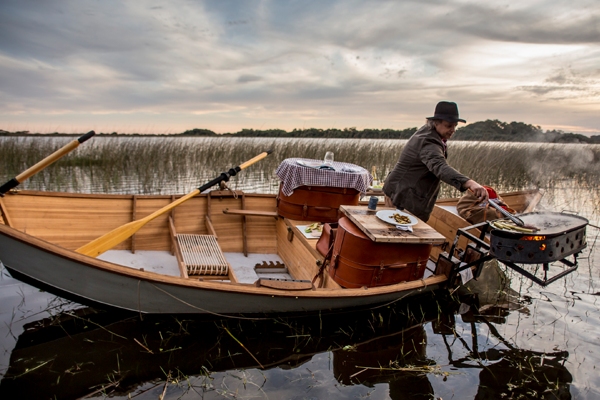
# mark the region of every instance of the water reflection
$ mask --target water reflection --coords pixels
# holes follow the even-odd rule
[[[170,375],[169,391],[183,396],[200,394],[206,398],[215,398],[224,395],[268,398],[267,392],[283,370],[288,377],[302,375],[316,386],[314,392],[323,394],[317,383],[323,380],[323,370],[315,370],[313,365],[326,354],[334,381],[349,394],[357,395],[353,388],[375,388],[386,382],[390,399],[432,398],[435,393],[434,383],[454,377],[473,369],[479,372],[479,387],[475,398],[500,398],[508,396],[532,397],[531,393],[544,394],[545,398],[570,398],[569,387],[572,377],[564,364],[570,353],[559,350],[546,353],[517,348],[502,336],[495,327],[509,311],[505,306],[488,307],[484,314],[479,314],[475,297],[457,299],[432,295],[389,307],[330,315],[313,315],[308,317],[247,320],[231,319],[222,320],[182,317],[144,317],[101,312],[88,308],[64,313],[27,324],[11,354],[9,367],[0,383],[0,397],[7,398],[16,394],[23,398],[78,398],[92,393],[153,399],[163,389],[166,376]],[[472,326],[473,331],[484,325],[498,341],[494,346],[478,344],[477,334],[469,340],[456,332],[456,317]],[[225,378],[217,379],[223,373],[250,380],[235,392]],[[439,354],[427,354],[430,341],[444,342],[445,358],[439,359]],[[307,392],[306,386],[290,379],[290,390]],[[264,379],[255,374],[260,369]]]
[[[509,315],[505,307],[494,307],[487,310],[485,314],[475,315],[471,311],[462,315],[463,321],[471,324],[473,331],[477,323],[485,324],[491,334],[503,344],[505,348],[493,348],[480,352],[477,336],[473,337],[469,356],[453,359],[449,351],[449,364],[459,369],[472,368],[482,369],[479,375],[479,386],[475,399],[507,398],[542,398],[571,399],[569,387],[573,379],[571,374],[564,365],[569,356],[569,351],[540,352],[517,348],[504,338],[489,320],[499,321]],[[464,347],[469,348],[469,343],[463,342]]]

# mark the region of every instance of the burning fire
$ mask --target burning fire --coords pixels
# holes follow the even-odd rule
[[[546,236],[523,236],[525,237],[521,237],[520,240],[526,240],[537,241],[541,241],[546,239]]]

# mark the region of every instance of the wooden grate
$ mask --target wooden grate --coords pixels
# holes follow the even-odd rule
[[[176,236],[183,260],[189,275],[228,275],[228,264],[216,240],[215,236],[211,235],[177,234]]]

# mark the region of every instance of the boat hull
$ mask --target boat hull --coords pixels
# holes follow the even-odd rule
[[[32,237],[0,224],[0,247],[1,261],[13,277],[54,294],[83,304],[97,307],[153,314],[276,314],[367,307],[396,300],[436,289],[444,280],[437,276],[400,289],[397,284],[380,290],[339,290],[321,289],[293,292],[257,287],[255,285],[189,280],[136,270],[78,254]]]
[[[170,276],[116,264],[80,254],[74,250],[116,227],[144,217],[174,200],[175,196],[92,195],[40,192],[22,192],[0,199],[3,221],[0,225],[0,259],[13,277],[56,295],[90,306],[150,314],[285,314],[373,307],[435,290],[446,285],[446,275],[435,275],[425,279],[378,287],[342,289],[325,274],[326,284],[307,290],[277,289],[245,283],[193,279],[182,276]],[[173,240],[169,238],[170,227],[181,233],[210,234],[217,236],[223,252],[267,254],[279,254],[295,280],[312,280],[323,256],[299,234],[294,240],[294,227],[289,220],[274,216],[277,198],[273,195],[245,194],[238,195],[219,191],[200,195],[177,207],[176,212],[156,218],[131,238],[114,248],[129,251],[165,251],[171,249]],[[468,222],[439,208],[431,225],[451,242],[458,228]],[[251,211],[247,216],[227,215],[226,211],[238,208]],[[535,194],[515,193],[513,197],[520,201]],[[520,209],[510,203],[510,196],[502,195],[513,208]],[[443,250],[434,246],[433,257]]]

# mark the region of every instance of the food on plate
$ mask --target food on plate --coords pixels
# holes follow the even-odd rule
[[[310,233],[319,232],[319,236],[323,229],[321,224],[317,222],[314,223],[306,227],[305,232],[306,233]],[[317,236],[315,235],[313,234],[313,236]]]
[[[392,218],[399,224],[407,224],[411,223],[411,221],[409,217],[405,215],[401,215],[398,213],[394,213],[393,215],[388,218],[392,219]]]

